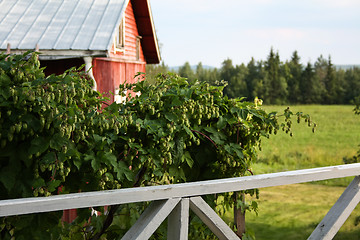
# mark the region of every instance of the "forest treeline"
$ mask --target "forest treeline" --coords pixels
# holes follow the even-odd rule
[[[280,60],[279,53],[274,51],[272,47],[266,60],[257,61],[253,58],[246,64],[234,65],[231,59],[227,59],[223,61],[221,68],[204,68],[201,62],[193,70],[188,62],[181,66],[176,72],[181,76],[188,78],[190,82],[198,80],[208,82],[213,85],[222,80],[226,81],[228,85],[223,91],[229,98],[242,97],[246,97],[246,100],[250,101],[257,97],[263,99],[265,104],[353,104],[360,95],[360,67],[354,67],[347,69],[338,69],[333,65],[330,55],[327,59],[321,55],[313,65],[310,61],[305,66],[300,62],[300,58],[297,51],[293,52],[291,59],[284,62]],[[159,65],[147,65],[147,74],[152,75],[171,71],[168,66],[163,63]]]

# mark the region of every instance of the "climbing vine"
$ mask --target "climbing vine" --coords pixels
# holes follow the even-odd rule
[[[299,122],[303,119],[313,126],[309,116],[301,113],[294,114],[287,107],[283,114],[267,113],[261,109],[261,100],[257,99],[253,102],[247,102],[242,99],[229,99],[223,96],[223,86],[213,86],[200,82],[190,85],[186,79],[173,74],[159,74],[152,85],[145,80],[132,84],[121,84],[120,91],[127,100],[122,103],[103,104],[108,100],[99,93],[92,90],[92,82],[81,69],[70,69],[61,75],[45,77],[35,54],[27,53],[19,56],[0,55],[0,199],[46,196],[68,193],[143,186],[167,184],[234,177],[252,174],[251,163],[255,161],[257,151],[261,146],[261,139],[281,129],[291,135],[292,117],[296,117]],[[144,205],[132,204],[95,209],[99,214],[94,215],[94,209],[78,209],[78,216],[74,222],[69,224],[61,221],[61,212],[0,218],[0,239],[60,239],[116,239],[126,231],[143,209]],[[256,203],[235,202],[233,193],[222,194],[222,208],[240,207],[257,210]],[[211,204],[219,203],[217,195],[206,197]],[[190,235],[196,237],[203,233],[194,231]],[[160,230],[156,238],[159,239],[164,232]],[[256,190],[250,190],[248,194],[257,194]],[[137,77],[146,77],[142,73]]]

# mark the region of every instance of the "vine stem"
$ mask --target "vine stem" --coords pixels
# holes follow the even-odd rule
[[[237,144],[239,144],[239,126],[237,129]]]
[[[100,231],[90,238],[89,240],[99,240],[106,231],[109,228],[113,221],[113,219],[117,210],[119,209],[120,205],[121,204],[116,204],[118,205],[113,205],[109,206],[109,210],[107,215],[105,219],[102,227]],[[135,178],[135,182],[133,185],[133,187],[139,187],[141,179],[142,179],[145,174],[147,168],[144,165],[140,170]]]
[[[249,169],[246,170],[252,174],[250,175],[254,175],[254,173]]]
[[[214,141],[209,137],[203,133],[199,131],[193,130],[190,131],[198,133],[200,134],[206,138],[217,148],[218,148]]]

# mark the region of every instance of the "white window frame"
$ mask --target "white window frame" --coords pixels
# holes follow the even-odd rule
[[[125,47],[125,17],[123,17],[119,25],[117,33],[114,40],[114,52],[123,52]]]

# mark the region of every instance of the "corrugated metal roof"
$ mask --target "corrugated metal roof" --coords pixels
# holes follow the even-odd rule
[[[0,49],[6,49],[9,42],[11,49],[35,49],[36,43],[41,50],[100,50],[105,51],[109,50],[113,41],[116,30],[119,24],[129,0],[2,0],[0,3]]]

